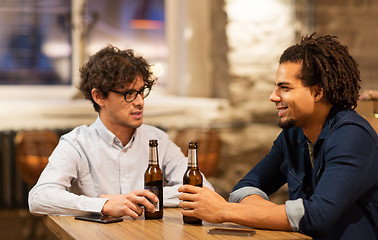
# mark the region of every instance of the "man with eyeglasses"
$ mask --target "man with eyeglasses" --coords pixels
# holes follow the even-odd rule
[[[42,173],[37,183],[29,193],[29,207],[32,214],[42,214],[82,215],[86,213],[95,213],[117,217],[126,216],[136,218],[142,214],[142,206],[153,212],[155,208],[151,202],[158,202],[157,196],[144,188],[144,173],[148,165],[149,155],[148,143],[150,139],[158,139],[159,160],[166,182],[164,189],[164,206],[178,206],[178,187],[182,184],[182,180],[187,164],[187,160],[181,151],[168,137],[166,133],[155,127],[143,124],[143,116],[144,98],[148,96],[152,87],[156,80],[150,71],[150,65],[141,57],[135,56],[132,50],[122,51],[115,47],[108,46],[91,57],[88,62],[81,70],[81,82],[79,88],[86,98],[92,102],[95,110],[99,115],[96,121],[89,126],[79,126],[67,134],[62,136],[58,145],[50,157],[48,164]],[[210,183],[205,178],[204,185],[213,189]]]

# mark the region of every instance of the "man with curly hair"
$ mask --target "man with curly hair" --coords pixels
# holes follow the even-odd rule
[[[283,130],[274,142],[270,152],[234,187],[228,202],[209,189],[202,189],[186,185],[179,188],[181,200],[191,200],[179,202],[184,215],[197,217],[210,222],[232,222],[258,228],[298,231],[311,236],[315,239],[378,239],[378,141],[377,134],[367,121],[353,110],[358,104],[360,75],[357,64],[349,54],[346,46],[341,45],[333,36],[316,37],[312,34],[303,38],[301,42],[285,50],[280,59],[275,82],[276,88],[269,98],[275,104],[278,111],[279,123]],[[279,205],[268,201],[268,196],[276,191],[284,184],[288,184],[289,200],[285,204]]]
[[[142,214],[142,206],[153,212],[155,208],[151,202],[158,202],[158,198],[151,192],[144,189],[144,173],[147,168],[149,159],[149,139],[158,139],[159,160],[166,182],[163,201],[165,206],[178,206],[177,189],[182,183],[182,179],[187,165],[187,160],[179,148],[169,139],[167,134],[158,128],[143,124],[143,117],[144,99],[149,95],[151,88],[156,80],[150,70],[150,66],[143,57],[135,56],[132,50],[123,51],[109,45],[91,57],[88,62],[81,70],[81,82],[79,87],[84,96],[92,102],[95,110],[99,114],[97,120],[89,126],[79,126],[67,134],[62,136],[47,165],[36,184],[29,193],[29,206],[32,213],[41,214],[82,215],[88,213],[95,213],[117,217],[128,216],[135,218]],[[204,179],[204,184],[211,188],[211,184]]]

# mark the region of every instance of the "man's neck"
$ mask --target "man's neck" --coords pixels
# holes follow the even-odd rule
[[[325,122],[327,118],[332,107],[332,105],[328,104],[319,104],[314,112],[317,114],[314,114],[314,115],[310,125],[303,127],[303,131],[305,135],[311,142],[315,144],[323,128]]]
[[[103,118],[100,113],[100,118],[105,127],[115,135],[121,142],[123,146],[127,146],[126,145],[130,140],[131,139],[133,134],[134,134],[135,128],[127,127],[110,122]]]
[[[131,139],[133,134],[135,130],[134,128],[127,128],[119,126],[114,129],[111,130],[108,128],[113,134],[119,138],[122,143],[122,146],[126,146],[126,145],[130,140]]]

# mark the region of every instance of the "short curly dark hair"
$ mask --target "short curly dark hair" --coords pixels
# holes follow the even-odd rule
[[[340,105],[346,108],[353,109],[357,106],[357,102],[359,98],[360,82],[360,72],[356,62],[349,53],[347,47],[335,39],[337,37],[328,35],[321,37],[314,38],[316,32],[308,36],[303,37],[301,43],[292,46],[286,49],[280,58],[279,63],[290,62],[295,62],[302,63],[301,76],[299,76],[305,86],[313,86],[318,84],[322,87],[324,95],[331,104]]]
[[[134,51],[130,49],[126,50],[121,50],[116,47],[109,45],[90,57],[89,60],[80,70],[81,81],[79,87],[86,99],[90,100],[93,104],[95,111],[99,112],[101,108],[93,99],[91,92],[95,87],[104,97],[107,97],[110,90],[116,88],[123,88],[127,85],[132,83],[138,76],[142,77],[146,87],[151,88],[156,81],[157,80],[150,70],[150,66],[143,57],[134,55]]]

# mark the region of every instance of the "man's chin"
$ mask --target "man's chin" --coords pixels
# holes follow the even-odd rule
[[[128,127],[135,128],[135,129],[139,127],[143,124],[143,121],[141,120],[139,121],[138,121],[131,123],[128,124]]]
[[[135,127],[133,128],[137,128],[139,127],[144,123],[142,121],[139,123],[135,124]]]
[[[279,122],[279,126],[283,129],[288,129],[294,127],[295,127],[295,121],[294,119],[290,119],[282,120],[282,118]]]

